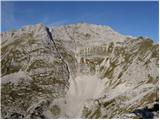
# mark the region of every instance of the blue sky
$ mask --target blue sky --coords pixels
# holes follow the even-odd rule
[[[158,43],[158,23],[158,1],[148,1],[135,2],[137,1],[131,2],[104,2],[77,2],[52,2],[54,1],[43,2],[45,1],[37,2],[30,1],[26,2],[11,2],[3,1],[1,9],[2,11],[2,18],[1,23],[2,21],[1,31],[5,31],[19,28],[25,25],[40,23],[42,23],[48,26],[56,26],[60,25],[76,23],[81,22],[85,22],[95,24],[107,25],[111,26],[114,30],[119,32],[124,35],[141,36],[147,36],[151,38]]]

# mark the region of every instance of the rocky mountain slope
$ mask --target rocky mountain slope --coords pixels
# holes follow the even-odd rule
[[[1,33],[2,42],[1,45],[1,104],[2,118],[158,118],[159,109],[158,106],[159,95],[158,97],[159,88],[158,84],[159,80],[159,45],[152,42],[151,39],[143,37],[127,37],[116,32],[107,26],[96,25],[84,23],[80,23],[78,24],[68,25],[52,28],[48,28],[41,24],[30,26],[26,26],[16,31]]]

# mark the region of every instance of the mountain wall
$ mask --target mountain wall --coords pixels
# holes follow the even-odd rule
[[[61,26],[53,28],[48,28],[41,24],[23,27],[16,31],[1,33],[2,42],[1,47],[1,79],[2,77],[1,88],[2,118],[158,118],[158,114],[159,108],[157,108],[159,98],[158,94],[159,90],[159,45],[154,43],[151,39],[144,37],[130,37],[122,35],[108,26],[95,25],[84,23]]]

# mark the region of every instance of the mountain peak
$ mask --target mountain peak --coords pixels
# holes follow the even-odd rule
[[[45,25],[44,25],[40,23],[33,25],[28,25],[24,26],[19,30],[22,31],[39,31],[41,29],[45,29],[46,28]]]
[[[107,26],[93,24],[85,23],[79,23],[75,24],[71,24],[58,27],[52,28],[51,29],[52,32],[54,32],[54,38],[57,39],[65,39],[67,42],[68,40],[70,41],[72,37],[75,41],[82,41],[80,42],[86,44],[87,41],[93,41],[88,44],[89,45],[90,43],[97,44],[103,44],[105,42],[109,42],[124,41],[126,38],[127,37],[113,30],[111,27]],[[63,36],[62,34],[63,32]]]

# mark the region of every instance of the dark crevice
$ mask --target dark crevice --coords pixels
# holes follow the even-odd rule
[[[67,63],[63,58],[61,55],[61,54],[58,49],[54,40],[52,36],[52,34],[49,29],[50,28],[46,27],[46,30],[49,38],[54,45],[57,52],[60,58],[65,65],[69,74],[68,77],[68,81],[70,78],[70,72],[69,67]],[[68,88],[68,84],[66,87]]]
[[[133,111],[134,114],[141,117],[141,118],[146,119],[153,119],[154,115],[153,112],[159,112],[159,101],[156,101],[155,105],[154,103],[152,107],[153,108],[148,108],[147,106],[141,109],[137,109]]]

